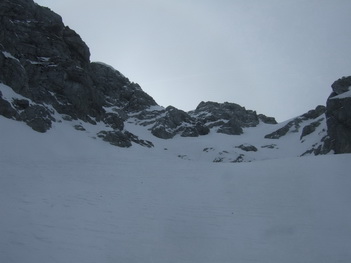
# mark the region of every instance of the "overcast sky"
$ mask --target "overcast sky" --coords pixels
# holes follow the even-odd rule
[[[320,104],[324,105],[331,91],[330,85],[339,77],[351,75],[351,0],[98,0],[34,0],[39,4],[46,6],[62,16],[65,24],[76,31],[89,46],[92,61],[101,61],[111,65],[122,73],[132,81],[137,83],[162,106],[172,105],[186,111],[194,109],[201,101],[232,102],[283,121],[301,114]]]

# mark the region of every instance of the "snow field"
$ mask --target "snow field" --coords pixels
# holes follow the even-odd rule
[[[90,138],[73,129],[67,129],[65,122],[44,134],[36,133],[24,124],[0,117],[0,212],[0,262],[17,263],[57,262],[61,263],[74,262],[90,263],[133,262],[159,263],[170,262],[261,262],[265,263],[282,262],[351,262],[351,178],[349,174],[351,155],[332,155],[316,157],[292,158],[237,164],[188,161],[176,158],[162,149],[146,149],[137,146],[129,149],[120,149]]]

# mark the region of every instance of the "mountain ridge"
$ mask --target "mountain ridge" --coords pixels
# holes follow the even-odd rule
[[[103,63],[91,63],[88,59],[89,51],[77,34],[64,26],[59,16],[29,0],[0,0],[0,178],[0,262],[12,263],[67,262],[101,263],[122,262],[162,263],[217,262],[224,263],[235,262],[246,263],[351,262],[350,154],[336,154],[350,151],[351,129],[351,77],[343,77],[332,84],[332,92],[325,106],[319,106],[297,117],[278,123],[274,119],[257,113],[234,103],[201,102],[194,111],[186,112],[171,106],[161,107],[135,83],[118,71]]]
[[[351,104],[349,96],[333,99],[349,91],[349,77],[340,79],[332,85],[333,91],[327,102],[327,107],[321,106],[289,121],[278,124],[273,117],[268,117],[234,103],[200,102],[195,110],[186,112],[171,106],[165,108],[157,104],[151,96],[144,92],[138,84],[132,82],[121,73],[110,66],[99,62],[90,62],[90,52],[88,47],[76,32],[63,24],[61,17],[47,8],[39,6],[32,1],[17,0],[13,1],[4,0],[0,4],[1,16],[0,27],[1,31],[0,40],[0,116],[24,122],[34,130],[43,133],[63,122],[70,122],[73,128],[82,132],[91,133],[87,127],[92,125],[102,127],[89,136],[101,139],[113,145],[121,147],[129,147],[135,144],[149,148],[155,147],[155,141],[173,139],[178,137],[191,138],[206,136],[213,133],[226,135],[228,143],[234,140],[229,136],[246,136],[247,131],[261,126],[267,127],[267,133],[258,133],[264,145],[254,146],[250,138],[241,144],[233,146],[236,150],[220,150],[212,161],[226,161],[235,162],[256,160],[257,149],[264,146],[268,149],[277,149],[275,141],[283,138],[305,146],[297,155],[337,153],[351,152],[350,117],[347,111]],[[140,126],[144,132],[134,132],[135,126]],[[307,143],[307,136],[314,136],[313,140]],[[186,154],[177,154],[181,157],[185,158]],[[295,139],[288,138],[292,133]],[[203,149],[215,148],[210,146]]]

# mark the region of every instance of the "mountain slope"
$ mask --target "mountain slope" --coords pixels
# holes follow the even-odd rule
[[[241,128],[242,132],[237,135],[218,133],[218,129],[223,129],[227,120],[221,119],[221,124],[208,128],[207,136],[187,137],[174,134],[172,139],[167,140],[153,136],[153,128],[160,123],[157,117],[165,115],[165,109],[159,106],[153,106],[142,111],[126,115],[123,125],[124,133],[129,132],[129,137],[125,136],[117,129],[118,133],[104,122],[89,123],[82,120],[67,119],[66,115],[62,115],[53,110],[54,114],[50,115],[56,120],[52,125],[51,130],[71,129],[90,139],[100,139],[109,140],[111,144],[119,146],[132,144],[156,148],[152,151],[162,152],[167,155],[188,160],[199,160],[217,162],[240,162],[299,156],[304,155],[325,153],[323,141],[327,135],[326,119],[324,115],[325,107],[320,107],[292,120],[277,124],[270,124],[259,122],[253,127]],[[3,99],[10,102],[23,100],[23,97],[4,84],[0,84]],[[179,121],[179,126],[187,129],[187,122]],[[113,112],[113,109],[105,107],[107,111]],[[131,142],[127,141],[131,138]]]
[[[190,162],[178,159],[155,148],[150,149],[136,145],[128,149],[117,148],[98,140],[93,140],[64,124],[43,134],[35,132],[21,122],[15,122],[0,116],[0,164],[1,168],[0,185],[0,208],[3,212],[0,218],[0,261],[12,263],[25,262],[83,262],[87,263],[104,262],[244,262],[276,263],[281,262],[350,262],[351,223],[350,195],[351,179],[348,172],[351,154],[298,158],[292,158],[234,165],[194,161]]]
[[[277,124],[273,118],[262,115],[234,103],[201,102],[195,110],[187,112],[171,107],[161,107],[136,84],[108,65],[90,62],[88,48],[76,33],[63,24],[60,16],[30,0],[2,0],[0,4],[0,209],[0,262],[17,263],[58,262],[110,263],[115,262],[175,263],[198,262],[259,262],[263,263],[330,262],[351,262],[351,199],[350,154],[334,155],[330,154],[351,152],[350,95],[351,77],[341,78],[332,84],[333,91],[325,106],[320,106],[298,117]]]
[[[217,162],[238,162],[315,154],[340,153],[351,152],[349,116],[347,110],[351,104],[348,98],[331,99],[347,91],[350,83],[347,78],[336,81],[333,85],[333,91],[326,108],[322,106],[286,122],[277,124],[274,118],[259,114],[234,103],[201,102],[195,110],[187,112],[169,106],[165,108],[159,105],[136,84],[111,67],[103,63],[90,62],[90,54],[89,49],[76,32],[63,24],[61,17],[48,9],[37,5],[32,1],[19,0],[1,2],[0,67],[0,116],[24,122],[37,132],[44,133],[63,125],[67,125],[87,136],[108,142],[114,146],[127,147],[138,145],[148,148],[157,147],[174,156],[185,159],[200,159]],[[329,117],[326,122],[325,111]]]

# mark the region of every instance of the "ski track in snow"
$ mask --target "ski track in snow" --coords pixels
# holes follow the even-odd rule
[[[127,149],[117,148],[99,140],[95,140],[63,125],[44,134],[36,133],[24,124],[0,117],[0,211],[0,262],[13,263],[55,262],[60,263],[75,262],[88,263],[135,262],[153,263],[228,262],[292,263],[351,262],[351,178],[349,174],[351,154],[281,159],[238,164],[188,161],[177,158],[161,148],[147,149],[137,146]],[[186,147],[186,143],[180,144],[181,139],[175,138],[173,147]]]

